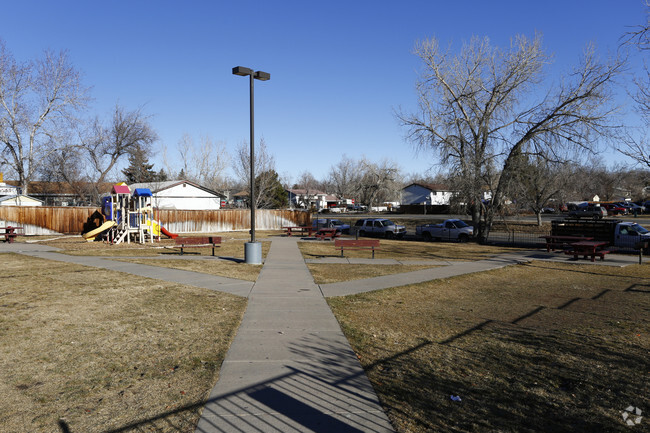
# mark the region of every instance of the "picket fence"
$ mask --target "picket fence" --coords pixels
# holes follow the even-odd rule
[[[5,206],[0,206],[0,227],[11,226],[23,227],[26,235],[79,234],[83,231],[84,225],[99,208],[89,207],[59,207],[41,206],[37,207]],[[250,230],[250,210],[227,210],[156,210],[154,217],[171,233],[202,233],[226,231],[237,231]],[[311,218],[309,212],[294,210],[278,210],[258,209],[255,214],[256,218],[256,230],[279,230],[284,226],[309,225]]]

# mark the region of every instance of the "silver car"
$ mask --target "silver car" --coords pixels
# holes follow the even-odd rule
[[[396,224],[390,220],[383,218],[368,218],[359,220],[355,223],[354,230],[361,236],[382,236],[386,238],[402,238],[406,233],[405,226]]]

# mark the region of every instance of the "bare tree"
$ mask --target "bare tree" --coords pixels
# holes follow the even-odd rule
[[[18,64],[6,47],[4,42],[0,39],[0,142],[2,149],[0,156],[0,164],[10,167],[17,177],[23,192],[28,194],[28,185],[44,162],[54,153],[66,147],[65,139],[76,123],[75,115],[88,104],[88,90],[82,86],[79,73],[71,64],[65,51],[57,54],[47,50],[43,57],[32,62]]]
[[[177,149],[180,157],[181,169],[186,179],[197,183],[214,190],[219,190],[224,188],[228,182],[225,172],[227,166],[230,160],[230,157],[223,142],[215,141],[210,136],[205,136],[201,137],[199,144],[196,146],[194,140],[188,133],[184,133],[178,144]],[[166,162],[167,167],[169,172],[174,172],[174,169]],[[165,160],[167,161],[165,150]]]
[[[259,207],[261,203],[269,201],[268,198],[270,192],[275,185],[277,178],[277,174],[275,179],[271,176],[260,176],[260,174],[275,171],[275,161],[273,156],[268,153],[265,140],[261,139],[259,144],[255,149],[254,172],[256,176],[255,206]],[[242,183],[246,185],[246,190],[250,193],[250,147],[248,143],[244,141],[237,146],[233,170]]]
[[[335,165],[330,168],[328,179],[328,182],[339,199],[346,199],[354,197],[357,193],[361,174],[361,170],[358,162],[344,155],[343,155],[342,159]]]
[[[142,113],[142,108],[128,112],[117,104],[110,122],[105,126],[97,119],[87,133],[81,138],[84,155],[90,163],[88,177],[93,186],[92,194],[95,200],[99,201],[100,188],[117,164],[124,156],[136,151],[148,152],[151,146],[159,137],[149,124],[149,117]]]
[[[650,126],[650,66],[644,57],[644,66],[640,75],[634,79],[635,89],[631,96],[634,101],[642,122],[643,126],[635,136],[632,132],[623,141],[623,148],[617,149],[622,153],[627,156],[636,163],[650,168],[650,142],[647,131]],[[624,42],[627,45],[633,45],[643,54],[647,53],[650,49],[650,1],[646,1],[646,20],[645,25],[640,25],[633,31],[629,32],[625,35]]]
[[[392,161],[384,160],[378,164],[371,162],[364,158],[359,162],[359,166],[361,175],[357,187],[358,194],[362,203],[366,203],[370,209],[376,203],[395,200],[401,186],[400,181],[400,171],[397,165]]]
[[[511,184],[512,197],[517,199],[519,206],[525,206],[533,211],[536,216],[538,226],[542,226],[542,220],[541,215],[543,211],[553,199],[558,199],[561,192],[570,181],[571,177],[565,171],[566,165],[560,162],[552,161],[548,158],[537,155],[528,156],[523,154],[515,173],[515,181]]]
[[[610,87],[624,65],[619,59],[608,62],[599,62],[592,47],[587,49],[579,66],[568,76],[542,93],[542,75],[551,58],[542,49],[541,37],[537,36],[531,41],[520,35],[512,40],[510,47],[504,50],[490,46],[488,39],[472,38],[455,57],[442,50],[435,38],[416,44],[415,52],[423,61],[425,70],[417,84],[420,112],[412,115],[399,114],[402,125],[408,128],[410,139],[421,149],[429,149],[440,155],[441,163],[448,166],[466,182],[462,192],[471,208],[473,223],[479,227],[479,237],[484,238],[488,234],[496,211],[500,208],[515,173],[515,160],[523,154],[555,155],[557,149],[576,146],[589,150],[594,140],[608,133],[612,114]],[[484,188],[489,188],[491,195],[491,206],[481,206]],[[484,217],[485,227],[479,224]]]

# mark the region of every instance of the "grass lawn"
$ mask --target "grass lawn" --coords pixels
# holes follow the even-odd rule
[[[190,260],[174,258],[166,259],[148,259],[144,258],[140,259],[128,259],[124,258],[119,260],[132,263],[176,269],[198,272],[219,276],[255,282],[256,281],[262,268],[262,265],[255,265],[219,260]]]
[[[325,284],[362,279],[408,272],[435,267],[436,266],[416,265],[376,265],[354,264],[308,264],[307,266],[311,273],[316,284]]]
[[[648,358],[650,347],[650,264],[636,265],[620,268],[601,266],[535,262],[528,264],[420,284],[328,300],[372,382],[389,416],[399,432],[449,431],[454,432],[553,432],[632,431],[623,421],[621,412],[630,405],[641,408],[645,413],[650,405]],[[647,416],[634,431],[647,430]],[[453,401],[451,396],[460,397],[461,401]]]
[[[217,380],[220,366],[240,322],[247,300],[232,295],[98,269],[11,254],[0,254],[3,264],[3,282],[0,291],[0,432],[59,432],[58,421],[63,419],[72,432],[106,431],[163,415],[163,419],[138,427],[136,431],[193,432],[204,400]]]
[[[175,241],[170,239],[157,240],[152,243],[129,243],[123,242],[115,245],[102,242],[87,242],[80,236],[67,236],[65,237],[54,237],[50,239],[42,237],[40,243],[62,249],[65,254],[73,255],[119,257],[140,257],[166,255],[173,257],[180,254],[180,248],[174,248]],[[244,244],[251,239],[247,233],[233,232],[223,233],[191,234],[183,235],[187,237],[200,236],[222,236],[221,246],[216,249],[215,254],[223,257],[244,259]],[[263,232],[255,238],[262,243],[264,257],[270,247],[269,232]],[[183,248],[186,253],[205,255],[212,255],[212,247],[201,247],[199,248]],[[29,240],[39,239],[31,236]]]
[[[375,258],[389,258],[399,260],[480,260],[500,254],[511,252],[516,249],[503,247],[484,245],[473,243],[441,242],[409,241],[380,239],[380,248],[375,253]],[[300,250],[305,258],[340,257],[340,250],[336,249],[333,242],[320,241],[298,242]],[[370,250],[345,250],[345,257],[360,258],[370,258],[372,254]]]

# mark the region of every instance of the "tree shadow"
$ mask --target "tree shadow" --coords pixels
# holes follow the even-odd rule
[[[106,433],[157,431],[225,432],[308,431],[354,433],[371,431],[384,432],[393,431],[378,403],[373,389],[358,361],[346,340],[326,339],[317,332],[290,344],[288,350],[303,361],[289,362],[284,366],[287,373],[219,395],[211,395],[208,399],[171,410],[120,427],[103,430]],[[64,420],[59,420],[59,428],[62,433],[74,433],[74,425],[70,425]],[[202,415],[197,424],[198,413]]]

